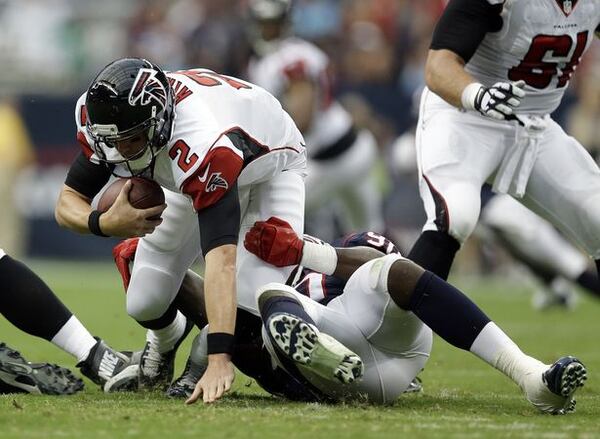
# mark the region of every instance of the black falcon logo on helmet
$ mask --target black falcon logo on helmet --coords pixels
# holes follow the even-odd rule
[[[128,99],[129,104],[133,106],[138,105],[145,106],[151,103],[152,100],[156,101],[162,108],[165,108],[166,104],[167,91],[165,90],[164,86],[156,77],[157,72],[153,69],[143,68],[138,71],[136,79],[131,89]]]

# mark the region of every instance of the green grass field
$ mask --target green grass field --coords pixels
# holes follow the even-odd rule
[[[103,394],[88,380],[84,392],[72,397],[53,397],[22,395],[0,395],[0,438],[186,438],[333,438],[410,437],[479,438],[502,437],[535,438],[598,438],[600,434],[600,351],[598,335],[600,328],[600,302],[584,298],[574,312],[551,311],[543,313],[534,312],[529,305],[530,290],[516,281],[455,280],[525,351],[548,363],[564,353],[579,356],[588,367],[589,377],[586,388],[579,394],[577,412],[566,416],[551,416],[538,414],[522,397],[518,388],[502,375],[471,355],[453,348],[437,337],[431,358],[422,376],[425,388],[421,394],[402,397],[392,406],[299,404],[286,402],[269,396],[247,377],[238,374],[233,392],[218,404],[185,406],[181,401],[166,400],[161,394]],[[142,348],[144,333],[126,314],[120,280],[110,264],[44,263],[31,264],[95,335],[101,336],[117,349],[137,349]],[[31,361],[51,361],[74,368],[74,360],[50,344],[25,335],[0,318],[0,339],[20,350]],[[181,347],[177,372],[181,370],[187,356],[189,341]]]

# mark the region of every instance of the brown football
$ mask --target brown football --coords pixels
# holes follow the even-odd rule
[[[129,195],[129,201],[132,206],[138,209],[145,209],[157,206],[165,203],[165,198],[163,190],[159,184],[152,180],[140,177],[131,177],[132,185]],[[123,186],[129,179],[121,178],[113,182],[103,193],[98,203],[97,210],[101,212],[106,212],[112,206],[119,194]]]

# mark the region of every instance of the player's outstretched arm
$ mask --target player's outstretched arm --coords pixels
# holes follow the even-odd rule
[[[298,236],[289,223],[276,217],[272,217],[265,221],[259,221],[246,233],[244,244],[246,249],[268,263],[280,267],[295,265],[300,265],[318,272],[335,276],[341,279],[346,280],[362,265],[372,259],[383,256],[385,254],[370,247],[334,248],[328,244],[321,244],[303,240]]]
[[[230,389],[235,377],[231,356],[233,349],[233,336],[235,328],[235,319],[237,306],[236,301],[236,245],[228,244],[211,249],[205,256],[206,264],[204,284],[206,310],[209,323],[208,346],[208,368],[197,384],[195,390],[186,403],[190,404],[196,402],[202,394],[204,403],[214,402]]]

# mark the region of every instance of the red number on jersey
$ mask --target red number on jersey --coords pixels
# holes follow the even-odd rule
[[[180,168],[185,172],[192,168],[199,158],[197,154],[193,153],[190,156],[190,147],[182,140],[178,140],[171,148],[169,151],[169,156],[173,160],[179,156],[177,163]]]
[[[182,71],[176,72],[186,76],[193,80],[197,83],[201,85],[210,87],[217,86],[221,85],[225,83],[236,89],[248,89],[252,88],[248,85],[229,77],[212,72],[188,70],[186,71]]]
[[[539,89],[543,89],[549,86],[553,77],[557,74],[559,64],[563,64],[557,86],[559,88],[564,87],[568,82],[575,68],[579,62],[588,40],[588,31],[577,33],[576,46],[570,58],[568,57],[574,43],[570,36],[566,35],[555,36],[549,35],[539,35],[533,38],[530,48],[524,58],[519,65],[514,67],[509,71],[508,76],[511,81],[524,80],[527,85]],[[549,55],[556,60],[548,61],[544,59]]]

